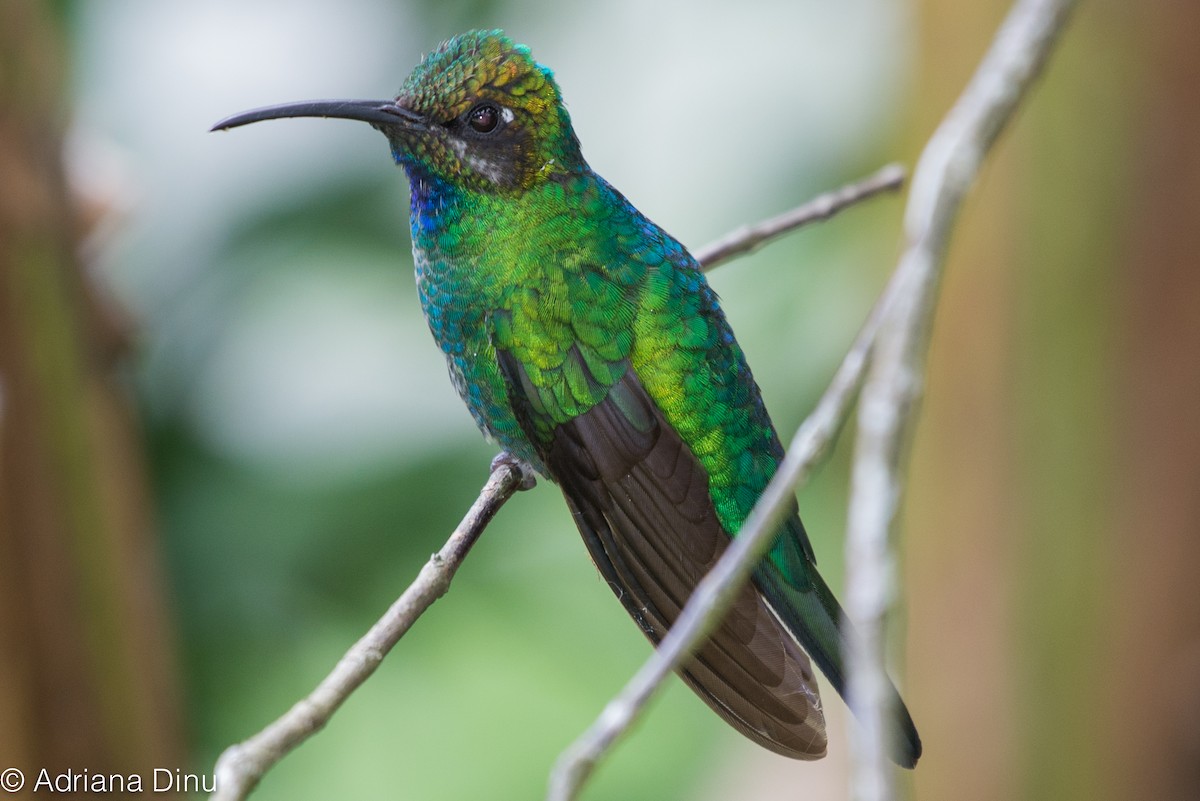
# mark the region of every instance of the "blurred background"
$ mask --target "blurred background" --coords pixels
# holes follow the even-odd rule
[[[287,121],[209,135],[215,120],[248,107],[304,98],[390,96],[427,49],[461,29],[502,26],[556,72],[590,163],[651,217],[693,247],[896,160],[910,164],[977,64],[1009,3],[924,0],[554,3],[537,0],[401,0],[10,1],[0,5],[0,766],[146,773],[155,766],[207,774],[222,748],[255,732],[310,689],[411,580],[475,498],[492,455],[451,389],[412,288],[406,183],[376,131],[343,121]],[[919,799],[1186,799],[1200,787],[1200,411],[1200,94],[1200,4],[1083,2],[1047,72],[984,171],[952,243],[903,517],[906,600],[895,620],[896,672],[925,740],[926,757],[907,783]],[[648,654],[648,646],[595,573],[556,489],[546,484],[509,502],[451,587],[326,729],[268,774],[254,798],[540,798],[549,766]],[[823,388],[896,260],[902,200],[888,196],[769,247],[711,275],[786,441]],[[830,757],[815,764],[790,762],[754,748],[675,681],[597,775],[588,799],[846,798],[846,713],[829,689]],[[799,500],[825,574],[839,587],[849,435]]]

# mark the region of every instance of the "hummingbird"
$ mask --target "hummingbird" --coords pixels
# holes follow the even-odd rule
[[[698,583],[717,561],[776,471],[785,453],[741,348],[699,264],[686,248],[645,216],[586,163],[553,73],[497,29],[455,35],[424,57],[392,100],[315,100],[260,108],[225,118],[213,131],[276,118],[318,117],[360,120],[384,134],[410,185],[410,224],[417,289],[432,336],[444,354],[451,379],[484,436],[559,486],[596,568],[642,631],[656,645],[665,635]],[[850,632],[838,602],[816,567],[816,558],[794,502],[791,513],[722,624],[679,671],[683,680],[730,726],[772,752],[798,759],[818,759],[826,754],[827,734],[811,657],[837,691],[845,696],[845,641]],[[890,757],[900,766],[913,768],[923,749],[912,718],[893,688]]]

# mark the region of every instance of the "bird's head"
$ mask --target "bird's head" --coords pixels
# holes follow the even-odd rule
[[[288,117],[333,117],[366,121],[388,137],[395,159],[416,176],[433,178],[475,191],[491,193],[521,192],[542,181],[583,168],[583,161],[570,119],[551,71],[534,61],[527,47],[513,43],[498,30],[468,32],[452,38],[427,55],[408,77],[398,95],[390,101],[327,100],[285,104],[244,112],[219,121],[212,130],[220,130],[269,119]]]

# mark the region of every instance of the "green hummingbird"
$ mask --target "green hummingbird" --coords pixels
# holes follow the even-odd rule
[[[451,380],[485,435],[560,487],[597,569],[645,634],[655,644],[665,635],[693,591],[738,531],[785,454],[743,354],[699,265],[681,244],[648,219],[586,163],[553,74],[498,30],[464,32],[425,56],[393,100],[329,100],[287,104],[249,111],[218,122],[214,130],[283,117],[333,117],[366,121],[385,135],[411,186],[411,229],[417,288],[430,329],[448,364]],[[721,626],[681,671],[682,678],[717,714],[750,739],[778,754],[801,759],[817,759],[827,752],[824,716],[809,654],[840,694],[845,692],[844,641],[848,632],[840,606],[816,568],[814,552],[795,509]],[[922,750],[913,721],[897,693],[891,756],[901,766],[913,768]]]

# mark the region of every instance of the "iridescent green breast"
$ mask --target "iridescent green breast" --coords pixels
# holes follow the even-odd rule
[[[559,424],[579,416],[602,400],[627,368],[634,371],[664,415],[708,472],[713,503],[726,530],[736,532],[783,455],[753,378],[711,289],[687,250],[633,208],[623,196],[594,174],[586,173],[538,187],[517,200],[471,193],[413,175],[412,230],[420,296],[431,331],[446,357],[453,382],[482,431],[518,456],[540,467],[539,447]],[[518,391],[529,400],[530,414],[524,429],[514,412],[495,348],[509,352],[522,369]]]

